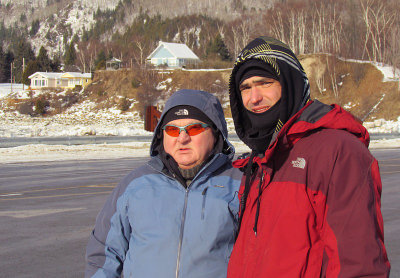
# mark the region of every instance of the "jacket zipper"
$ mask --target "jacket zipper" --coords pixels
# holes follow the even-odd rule
[[[176,278],[178,278],[179,274],[180,264],[180,259],[182,246],[183,238],[184,226],[186,214],[188,200],[189,186],[186,190],[185,195],[185,199],[184,204],[181,221],[180,234],[178,248],[177,260],[176,267]]]
[[[216,156],[209,162],[208,163],[206,167],[205,167],[199,172],[197,174],[193,179],[191,184],[187,186],[185,193],[185,198],[182,216],[181,221],[180,234],[179,239],[178,250],[176,268],[176,278],[180,277],[179,276],[180,264],[180,259],[183,240],[183,236],[184,226],[186,214],[188,199],[189,190],[190,186],[197,177],[210,165],[216,160]],[[175,175],[172,176],[172,177],[158,170],[152,166],[150,165],[153,169],[165,176],[178,182]],[[207,188],[203,190],[204,195],[203,200],[203,209],[205,205],[205,196],[208,186]]]
[[[201,216],[201,220],[204,220],[205,203],[206,201],[206,194],[208,189],[208,185],[202,192],[203,198],[202,205]]]

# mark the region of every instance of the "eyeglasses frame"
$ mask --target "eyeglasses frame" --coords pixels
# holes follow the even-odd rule
[[[210,127],[210,125],[204,123],[198,122],[197,123],[193,123],[186,125],[182,127],[171,124],[167,124],[162,127],[162,130],[166,131],[165,130],[167,126],[170,126],[175,127],[179,129],[179,133],[177,137],[179,137],[180,133],[183,131],[184,131],[190,136],[187,131],[186,129],[189,125],[190,126],[194,125],[199,124],[204,128]],[[192,135],[194,136],[198,135],[197,133],[196,135]],[[203,132],[199,133],[200,134]],[[169,136],[171,136],[170,134]],[[172,137],[174,137],[173,135]]]

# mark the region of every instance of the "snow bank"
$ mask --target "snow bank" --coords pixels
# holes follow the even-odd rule
[[[0,83],[0,99],[4,98],[9,95],[9,94],[14,93],[24,92],[24,89],[27,89],[27,86],[22,84],[8,83]]]
[[[134,157],[149,157],[150,142],[129,142],[131,143],[84,145],[71,146],[59,145],[45,145],[39,144],[22,146],[10,148],[0,148],[0,164],[5,163],[30,162],[47,161],[72,160],[112,159]],[[400,138],[397,139],[381,140],[372,141],[370,145],[370,149],[383,148],[400,148]],[[243,143],[239,141],[232,141],[237,154],[245,153],[250,151],[248,147]]]

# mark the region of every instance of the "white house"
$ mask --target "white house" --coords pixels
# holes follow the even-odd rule
[[[87,84],[91,81],[91,73],[65,72],[67,73],[45,72],[36,72],[28,77],[31,81],[31,86],[30,84],[31,89],[52,88],[73,88],[77,85],[85,86]]]
[[[158,47],[147,57],[147,61],[152,64],[156,66],[165,65],[169,67],[175,68],[198,63],[200,60],[197,55],[193,53],[191,49],[185,44],[173,43],[169,43],[160,41]]]
[[[60,77],[65,73],[44,72],[36,72],[28,77],[31,81],[31,86],[29,86],[33,89],[37,89],[51,87],[62,87],[66,85],[67,85],[68,80],[64,80]]]

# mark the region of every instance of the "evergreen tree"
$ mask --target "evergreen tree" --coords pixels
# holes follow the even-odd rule
[[[30,32],[28,33],[32,36],[35,36],[37,33],[40,27],[40,22],[37,18],[37,20],[33,20],[31,26]]]
[[[89,32],[83,27],[82,35],[81,40],[81,41],[86,42],[89,40],[90,36]]]
[[[208,45],[206,50],[206,54],[208,58],[211,58],[215,56],[219,57],[221,60],[226,61],[230,61],[231,59],[230,53],[221,36],[218,34],[215,38],[215,39],[211,41]]]
[[[95,63],[95,69],[105,69],[106,67],[106,55],[103,49],[102,51],[100,51],[96,58]]]
[[[76,52],[75,47],[73,42],[71,42],[67,48],[65,53],[64,60],[65,65],[73,65],[75,64],[76,56]]]
[[[48,56],[47,50],[42,46],[39,51],[39,53],[36,59],[37,62],[39,67],[39,71],[43,71],[44,72],[48,71],[52,71],[52,67],[51,66],[52,62],[50,58]]]
[[[16,82],[21,82],[22,75],[23,71],[23,60],[25,63],[25,65],[36,58],[33,50],[32,49],[31,45],[24,37],[20,37],[14,45],[13,49],[15,50],[14,53],[14,58],[15,74],[14,74]]]
[[[12,52],[8,51],[9,52],[5,53],[3,73],[3,78],[4,76],[3,82],[10,82],[11,78],[11,65],[14,60],[14,56]]]
[[[3,48],[1,44],[0,45],[0,83],[4,83],[7,82],[7,78],[6,78],[4,70],[5,70],[6,66],[5,56],[6,56],[3,50]]]
[[[54,57],[52,63],[51,61],[50,67],[52,72],[60,72],[61,70],[61,62],[59,58],[58,57]]]
[[[36,72],[41,71],[40,64],[38,61],[34,60],[30,61],[29,61],[22,75],[22,83],[26,85],[30,85],[30,80],[28,77]]]

